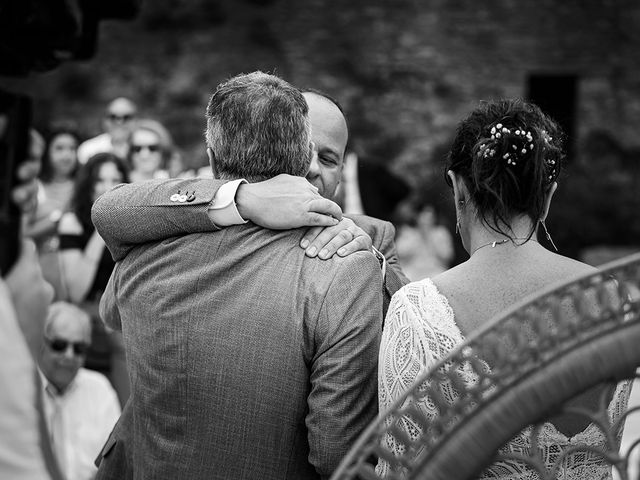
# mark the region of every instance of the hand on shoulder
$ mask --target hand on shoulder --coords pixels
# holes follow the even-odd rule
[[[337,225],[326,227],[313,227],[309,229],[301,241],[300,246],[305,249],[306,255],[310,257],[317,256],[322,259],[327,259],[332,257],[336,252],[340,256],[346,256],[359,251],[371,251],[372,243],[371,237],[351,219],[344,216]]]

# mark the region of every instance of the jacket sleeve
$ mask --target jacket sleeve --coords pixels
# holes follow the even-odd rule
[[[122,260],[132,248],[139,244],[156,241],[184,234],[211,231],[219,229],[208,218],[208,208],[216,192],[227,181],[205,178],[207,179],[181,179],[159,180],[120,185],[99,197],[95,202],[92,209],[92,220],[98,232],[104,240],[115,261]]]
[[[321,307],[314,333],[316,349],[310,365],[311,390],[308,399],[309,410],[306,420],[310,450],[309,459],[322,479],[328,478],[362,432],[377,415],[377,359],[382,323],[381,274],[378,262],[369,252],[357,252],[348,257],[331,282]]]

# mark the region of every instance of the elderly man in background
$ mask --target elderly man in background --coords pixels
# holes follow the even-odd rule
[[[133,427],[129,458],[119,476],[127,477],[126,467],[133,467],[133,478],[258,478],[271,479],[328,478],[365,426],[376,416],[377,353],[382,321],[381,276],[377,259],[367,251],[325,261],[307,257],[299,247],[304,230],[273,231],[248,224],[228,228],[222,233],[192,234],[135,247],[117,266],[101,304],[101,312],[108,325],[122,327],[133,384],[132,407],[127,406],[115,434],[115,443]],[[235,77],[217,88],[207,108],[207,147],[214,175],[238,188],[243,178],[254,182],[284,173],[301,177],[307,172],[312,156],[307,104],[298,90],[275,76],[256,72]],[[167,197],[160,181],[118,187],[97,201],[93,216],[96,227],[109,246],[118,212],[110,207],[114,200],[136,208],[143,197],[150,214],[158,206],[174,205],[178,210],[196,204],[207,210],[213,194],[206,183],[175,181],[175,191]],[[323,205],[339,217],[339,207],[323,198],[307,183],[312,208]],[[107,464],[113,440],[104,450],[103,464]],[[129,228],[146,229],[144,223]]]
[[[64,302],[56,302],[50,306],[45,326],[44,340],[39,359],[39,367],[43,377],[43,396],[47,423],[54,452],[61,470],[67,480],[89,480],[94,478],[97,470],[94,461],[120,414],[120,405],[115,391],[105,376],[98,372],[83,368],[86,355],[91,339],[91,320],[87,313],[74,305]]]
[[[93,156],[98,153],[114,153],[123,159],[127,158],[129,147],[129,139],[137,114],[137,107],[130,99],[123,97],[118,97],[109,103],[102,122],[104,133],[85,141],[78,146],[77,154],[79,163],[83,165]]]

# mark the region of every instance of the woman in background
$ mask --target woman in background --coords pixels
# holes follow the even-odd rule
[[[168,167],[174,150],[172,138],[164,126],[155,120],[147,119],[142,119],[137,122],[131,133],[130,139],[128,159],[131,170],[130,178],[132,182],[136,182],[153,179],[169,178]]]
[[[59,240],[57,233],[58,223],[63,214],[69,207],[71,197],[73,193],[75,175],[78,169],[77,150],[79,139],[78,135],[74,128],[67,126],[61,126],[52,128],[45,141],[38,135],[32,132],[32,147],[40,150],[41,161],[40,180],[38,187],[38,204],[36,210],[28,219],[24,227],[24,234],[35,240],[44,277],[54,288],[56,300],[64,297],[60,275],[58,254]]]
[[[109,377],[123,405],[129,393],[128,377],[122,346],[121,332],[107,332],[98,314],[99,302],[115,264],[100,235],[96,232],[91,220],[91,209],[94,202],[98,197],[118,184],[128,182],[128,173],[124,162],[116,155],[109,153],[100,153],[95,155],[79,170],[69,212],[65,213],[60,220],[58,231],[60,238],[60,253],[62,276],[70,301],[79,305],[91,315],[93,325],[92,348],[87,357],[86,366],[102,372]]]

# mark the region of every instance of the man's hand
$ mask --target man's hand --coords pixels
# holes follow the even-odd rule
[[[306,255],[310,257],[317,256],[322,259],[327,259],[333,256],[337,252],[339,256],[346,256],[357,251],[369,251],[372,246],[372,241],[368,234],[354,223],[351,219],[344,217],[337,225],[328,227],[314,227],[309,229],[301,241],[300,246],[305,249]]]
[[[40,169],[40,163],[35,161],[25,161],[20,164],[17,171],[17,176],[20,181],[12,190],[12,199],[19,208],[24,213],[32,212],[36,208],[37,202],[37,192],[38,188],[36,179]]]
[[[332,226],[337,224],[342,217],[341,208],[335,203],[320,196],[316,187],[310,184],[305,178],[281,174],[271,179],[261,182],[240,185],[236,194],[236,202],[238,211],[243,218],[263,227],[273,229],[288,229],[306,226]]]

